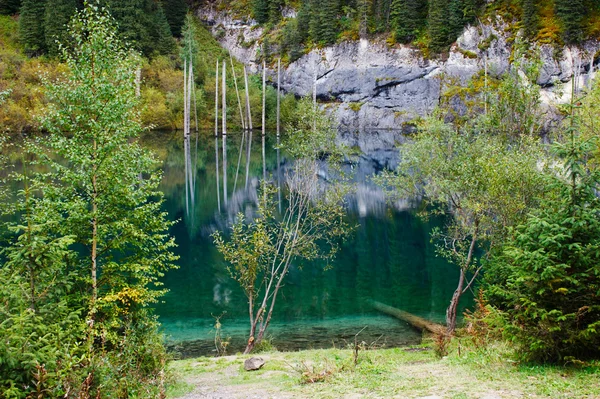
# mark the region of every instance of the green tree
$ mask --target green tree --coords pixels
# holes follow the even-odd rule
[[[163,0],[162,3],[165,14],[171,31],[174,36],[179,37],[181,36],[182,29],[188,9],[187,5],[185,0]]]
[[[392,28],[394,29],[396,40],[403,43],[408,43],[415,39],[419,29],[420,29],[424,26],[426,5],[427,3],[421,0],[393,0],[391,4],[391,14]]]
[[[584,37],[584,31],[583,20],[586,14],[586,6],[584,0],[555,0],[556,14],[560,21],[562,37],[563,41],[567,44],[579,43]]]
[[[46,3],[44,19],[44,30],[46,46],[49,56],[57,56],[59,53],[58,42],[67,43],[67,39],[66,35],[68,22],[75,12],[77,8],[76,0],[47,0]]]
[[[600,179],[599,172],[589,168],[587,163],[589,155],[597,146],[595,139],[583,140],[576,137],[576,122],[570,129],[571,143],[556,145],[557,153],[562,160],[561,174],[549,176],[550,185],[556,188],[558,194],[543,202],[540,208],[531,212],[526,221],[515,229],[491,263],[488,291],[488,296],[498,305],[507,310],[513,326],[506,331],[520,346],[522,356],[528,360],[548,362],[566,362],[573,359],[597,358],[600,354],[600,263],[600,200],[597,195]]]
[[[531,39],[535,38],[539,28],[539,15],[538,4],[537,0],[521,0],[522,13],[523,29],[525,37]]]
[[[161,3],[151,0],[105,0],[100,4],[106,4],[111,14],[118,24],[120,34],[123,39],[131,43],[135,49],[147,56],[152,56],[156,52],[164,54],[168,54],[173,50],[174,42],[169,37],[171,34],[168,22],[164,13]]]
[[[333,44],[337,41],[337,37],[339,32],[339,23],[338,19],[339,5],[339,0],[321,0],[322,6],[320,13],[321,14],[320,19],[321,25],[319,31],[319,41],[327,45]]]
[[[253,0],[253,14],[254,18],[257,22],[261,24],[266,23],[269,19],[269,0]]]
[[[23,0],[21,10],[19,22],[20,34],[21,41],[23,42],[25,49],[29,54],[38,55],[42,54],[46,48],[46,44],[43,21],[44,20],[46,0]]]
[[[119,39],[114,21],[105,10],[89,3],[72,21],[70,33],[75,47],[63,49],[62,56],[70,70],[65,80],[46,83],[50,105],[41,123],[50,135],[40,143],[37,153],[48,172],[49,185],[43,190],[47,211],[61,215],[62,220],[56,227],[58,236],[71,236],[81,250],[74,266],[86,287],[84,301],[89,329],[89,349],[93,352],[94,338],[99,338],[104,344],[130,348],[136,338],[135,327],[145,328],[153,323],[146,308],[162,294],[159,279],[175,258],[171,251],[174,243],[167,233],[171,224],[161,210],[162,194],[157,189],[160,179],[154,159],[136,140],[142,130],[135,90],[136,71],[139,67],[139,59]],[[142,352],[130,354],[133,358],[143,356],[144,346],[136,342]],[[128,339],[120,335],[123,330],[132,332]]]
[[[0,14],[7,15],[12,15],[18,13],[21,7],[21,0],[0,0]]]
[[[448,0],[429,0],[428,21],[428,31],[430,42],[430,46],[433,51],[441,51],[449,44],[448,39],[449,35],[448,16],[449,11],[448,6]]]
[[[440,115],[427,119],[419,126],[419,132],[413,141],[402,146],[402,158],[397,173],[384,173],[378,180],[394,196],[423,196],[425,202],[431,206],[429,212],[446,214],[450,220],[445,229],[434,231],[433,237],[438,243],[440,253],[460,267],[460,272],[458,284],[447,311],[446,320],[449,333],[455,330],[458,305],[461,297],[472,284],[482,267],[482,263],[475,256],[478,249],[489,250],[497,243],[501,243],[508,227],[517,225],[549,190],[545,187],[543,177],[544,168],[548,163],[533,126],[539,126],[539,121],[534,120],[517,133],[506,129],[504,120],[483,115],[460,127],[446,125]],[[511,89],[496,91],[497,97],[489,101],[493,104],[489,114],[509,114],[515,116],[515,122],[539,116],[537,95],[529,93],[534,88],[522,79],[512,79],[522,75],[516,62],[511,73],[504,77],[505,83]],[[511,91],[512,85],[516,85],[515,92]]]

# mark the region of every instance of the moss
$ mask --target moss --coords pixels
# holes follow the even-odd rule
[[[497,35],[491,34],[478,45],[478,49],[482,51],[487,51],[490,47],[492,42],[498,39]]]
[[[472,59],[474,59],[478,58],[477,54],[475,52],[468,50],[462,48],[458,46],[456,46],[457,51],[462,54],[465,58]]]
[[[348,104],[349,107],[352,111],[357,112],[361,109],[364,103],[362,102],[352,102]]]

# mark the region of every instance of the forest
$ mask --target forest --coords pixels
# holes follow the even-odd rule
[[[396,168],[385,168],[364,180],[380,190],[386,208],[379,217],[351,214],[349,203],[359,188],[353,174],[362,155],[340,143],[336,123],[315,100],[281,94],[278,83],[267,87],[266,75],[245,77],[246,68],[223,49],[189,10],[199,5],[182,1],[4,1],[0,2],[0,241],[0,398],[166,398],[201,392],[204,386],[232,397],[289,392],[292,397],[331,397],[342,393],[347,395],[477,397],[492,392],[503,397],[598,397],[600,364],[600,84],[591,66],[584,86],[578,68],[566,82],[569,100],[557,106],[557,123],[547,130],[540,86],[535,83],[543,65],[530,43],[576,46],[597,35],[597,0],[506,1],[447,0],[344,3],[333,0],[312,0],[295,4],[264,0],[219,3],[236,14],[248,10],[264,29],[262,62],[289,61],[314,47],[362,37],[384,38],[390,46],[412,44],[433,57],[443,57],[464,27],[498,14],[523,38],[512,42],[510,67],[497,77],[480,70],[461,89],[466,109],[459,114],[451,107],[458,88],[448,86],[435,110],[412,121],[412,129],[393,150],[400,154]],[[344,337],[345,346],[283,355],[274,350],[271,335],[284,302],[294,302],[299,273],[315,273],[304,302],[321,311],[341,300],[320,292],[315,263],[326,273],[337,257],[360,258],[364,280],[350,283],[376,297],[375,280],[389,292],[406,290],[405,281],[417,281],[413,292],[434,290],[435,273],[451,268],[442,290],[450,295],[429,295],[430,302],[441,301],[445,313],[433,321],[434,311],[418,315],[387,306],[403,321],[394,328],[419,329],[419,344],[387,350],[380,341],[362,342],[361,330]],[[204,255],[216,257],[211,306],[241,299],[244,353],[225,357],[231,339],[222,334],[222,315],[209,314],[215,323],[209,340],[218,358],[179,359],[178,346],[168,346],[157,310],[168,301],[168,277],[189,265],[180,262],[187,249],[206,244],[191,263],[199,274]],[[188,207],[188,192],[215,183],[219,211],[203,211],[211,225],[195,226]],[[165,174],[183,165],[165,155],[163,127],[182,128],[174,133],[186,156],[184,183]],[[236,153],[225,148],[228,134],[243,126],[234,184],[226,178],[236,168],[222,163],[223,187],[219,187],[219,162]],[[413,270],[398,273],[411,250],[434,270],[429,274]],[[365,223],[384,225],[405,222],[367,240]],[[244,370],[255,355],[266,357],[267,367],[252,374]],[[376,301],[359,295],[349,307],[363,311]],[[267,128],[277,131],[269,162],[265,153]],[[259,156],[251,156],[251,116],[255,122]],[[235,191],[242,157],[247,163],[244,188]],[[214,276],[200,273],[192,283],[195,290]],[[403,231],[409,227],[427,237],[427,245]],[[191,162],[191,125],[196,129],[195,160]],[[380,267],[386,257],[394,258],[396,269]],[[200,118],[192,124],[191,109],[195,99]],[[351,249],[344,243],[357,237],[364,242]],[[367,241],[377,256],[370,258],[363,253]],[[396,247],[381,245],[395,233]],[[409,210],[393,208],[404,200],[411,205]],[[295,17],[284,17],[286,8],[296,8]],[[195,303],[195,315],[208,305]]]

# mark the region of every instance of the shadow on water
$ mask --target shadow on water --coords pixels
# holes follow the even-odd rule
[[[437,322],[442,322],[458,276],[458,268],[437,257],[429,236],[431,229],[442,224],[444,220],[432,219],[426,222],[416,217],[410,202],[406,201],[390,205],[386,203],[382,191],[369,180],[369,176],[386,167],[394,167],[398,161],[398,153],[393,143],[403,141],[396,131],[340,135],[346,144],[362,151],[347,167],[353,169],[358,191],[349,199],[348,221],[357,228],[351,238],[342,244],[340,253],[329,266],[320,262],[307,262],[295,264],[287,277],[269,332],[275,347],[288,350],[343,346],[364,326],[368,326],[360,335],[362,341],[390,346],[399,346],[419,343],[422,335],[404,323],[373,311],[367,303],[367,299],[374,299]],[[286,167],[291,161],[277,150],[275,135],[267,133],[263,171],[262,145],[252,145],[251,135],[228,131],[229,140],[222,145],[225,156],[239,159],[237,163],[219,165],[219,140],[210,133],[201,132],[199,150],[194,160],[184,154],[191,145],[183,143],[182,136],[176,133],[155,132],[144,141],[164,160],[164,177],[161,187],[166,196],[165,208],[171,218],[181,220],[171,230],[178,244],[179,269],[168,272],[164,279],[165,285],[170,291],[156,308],[170,345],[185,356],[209,355],[214,352],[214,316],[227,312],[222,319],[222,336],[231,338],[231,351],[241,350],[245,346],[248,330],[246,299],[241,289],[229,276],[224,261],[213,245],[211,235],[214,231],[227,229],[239,211],[251,219],[255,209],[259,180],[263,173],[278,185],[282,184]],[[189,175],[195,176],[192,195],[184,193],[189,187]],[[194,204],[186,211],[186,199],[193,198]],[[186,165],[194,167],[186,176]],[[219,179],[220,172],[231,177]],[[242,161],[247,167],[238,169]],[[220,183],[224,197],[220,199]]]

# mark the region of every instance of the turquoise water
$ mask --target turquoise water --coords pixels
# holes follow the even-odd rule
[[[357,195],[349,199],[348,222],[356,227],[350,239],[342,244],[342,249],[329,269],[317,262],[294,265],[288,275],[275,311],[269,334],[275,347],[288,350],[346,345],[360,329],[367,326],[358,339],[378,345],[393,346],[419,343],[422,335],[405,323],[372,310],[366,300],[374,299],[434,321],[443,322],[446,307],[457,282],[458,269],[435,255],[435,246],[429,240],[430,229],[444,222],[436,218],[423,223],[405,203],[390,207],[385,204],[381,193],[363,174],[358,179],[360,189]],[[235,181],[241,138],[241,134],[230,134],[227,139],[227,206],[223,189],[222,158],[222,142],[219,142],[219,199],[217,195],[214,136],[207,134],[200,135],[197,156],[194,137],[189,146],[191,178],[186,180],[186,164],[183,140],[180,133],[157,133],[145,142],[164,159],[164,176],[162,188],[166,195],[165,208],[172,219],[180,221],[171,229],[178,243],[179,269],[168,272],[163,282],[170,291],[156,307],[167,338],[184,356],[210,354],[214,347],[214,316],[222,315],[222,336],[231,338],[231,352],[244,347],[248,329],[247,304],[242,291],[228,275],[224,261],[213,245],[211,235],[216,229],[225,230],[239,211],[252,215],[258,179],[262,175],[261,142],[259,136],[253,139],[248,185],[245,190],[245,157],[241,158],[237,185]],[[272,140],[267,140],[266,151],[267,175],[275,181],[278,171],[277,155]],[[279,173],[290,161],[280,154]],[[371,166],[357,165],[357,169],[370,170]],[[185,183],[189,181],[187,197]]]

